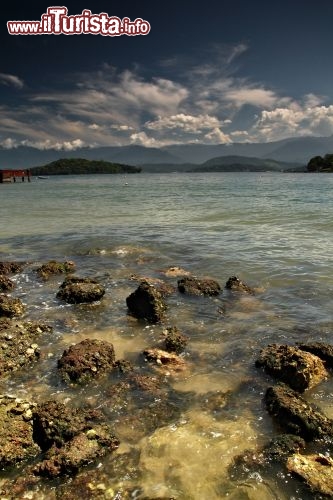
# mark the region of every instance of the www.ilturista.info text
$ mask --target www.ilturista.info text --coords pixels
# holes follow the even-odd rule
[[[132,21],[127,17],[121,19],[115,16],[109,17],[108,13],[93,14],[90,10],[86,9],[79,15],[68,16],[68,9],[65,7],[49,7],[46,13],[42,15],[40,21],[8,21],[7,26],[9,34],[14,35],[32,35],[53,34],[57,35],[62,34],[68,35],[87,34],[99,34],[105,36],[117,36],[126,35],[130,36],[147,35],[150,31],[151,27],[148,21],[138,18]]]

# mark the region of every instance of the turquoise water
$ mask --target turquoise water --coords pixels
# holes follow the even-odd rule
[[[184,407],[181,420],[131,442],[123,429],[120,437],[124,447],[140,450],[140,486],[147,497],[172,496],[178,499],[253,498],[307,498],[298,491],[299,483],[291,478],[250,476],[240,484],[227,475],[227,466],[236,454],[266,442],[276,431],[261,402],[264,389],[269,381],[253,367],[259,349],[271,342],[288,342],[315,340],[331,341],[333,323],[332,319],[333,175],[250,173],[224,174],[157,174],[50,177],[46,180],[33,179],[31,183],[0,185],[1,236],[0,241],[0,260],[22,260],[30,262],[23,274],[16,276],[17,288],[15,292],[27,305],[27,318],[47,319],[55,328],[54,338],[43,346],[50,358],[28,373],[20,374],[1,383],[1,391],[12,390],[34,399],[43,399],[55,393],[60,400],[78,400],[92,397],[88,389],[79,393],[53,384],[48,375],[55,369],[56,360],[66,346],[87,337],[101,338],[113,341],[117,356],[135,360],[138,352],[160,338],[162,328],[128,322],[125,298],[137,286],[128,279],[133,274],[164,279],[163,270],[177,265],[197,275],[213,276],[223,285],[234,274],[258,290],[255,296],[231,300],[224,291],[220,298],[195,300],[175,294],[168,299],[168,323],[177,325],[190,339],[186,356],[190,371],[171,379],[175,390],[200,394],[217,390],[239,392],[241,402],[229,420],[217,420],[198,405]],[[60,305],[54,296],[62,278],[47,284],[40,283],[33,272],[35,267],[50,259],[75,261],[80,276],[96,276],[108,289],[100,309]],[[333,418],[333,385],[329,380],[306,395]],[[171,456],[175,471],[170,473]]]

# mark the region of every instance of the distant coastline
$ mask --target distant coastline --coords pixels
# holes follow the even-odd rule
[[[42,166],[32,167],[30,170],[32,175],[37,176],[68,175],[100,174],[128,174],[139,173],[142,171],[141,167],[127,165],[99,160],[91,160],[79,158],[63,158]]]
[[[83,158],[64,158],[53,161],[45,165],[37,166],[30,169],[31,175],[36,176],[69,175],[100,174],[127,174],[144,172],[145,173],[207,173],[230,172],[269,172],[290,173],[333,172],[333,154],[326,154],[324,157],[318,156],[313,157],[305,164],[300,164],[293,162],[286,162],[263,158],[232,155],[212,158],[200,164],[186,163],[181,164],[161,163],[146,163],[135,166],[131,165],[106,161]]]

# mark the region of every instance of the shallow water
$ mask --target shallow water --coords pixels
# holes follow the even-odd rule
[[[55,330],[40,341],[42,358],[38,364],[0,382],[0,390],[40,402],[51,397],[75,406],[85,403],[107,409],[107,390],[112,381],[106,380],[78,389],[68,388],[57,379],[56,362],[67,346],[89,337],[113,342],[117,358],[126,358],[149,372],[140,354],[144,348],[160,343],[164,327],[134,321],[127,315],[126,298],[138,285],[129,279],[132,274],[163,279],[176,286],[178,278],[165,278],[163,270],[177,265],[199,276],[210,275],[224,285],[229,276],[236,275],[258,290],[256,295],[233,298],[225,292],[218,298],[189,298],[176,293],[168,298],[167,325],[177,325],[190,339],[184,356],[188,366],[186,372],[165,376],[173,390],[177,412],[174,419],[145,434],[118,422],[118,432],[121,445],[116,455],[136,453],[132,475],[127,471],[112,473],[114,456],[102,460],[97,471],[111,492],[109,498],[126,498],[124,491],[132,488],[131,498],[173,497],[179,499],[210,499],[227,498],[284,499],[311,498],[300,484],[279,469],[266,478],[251,471],[241,477],[230,477],[228,467],[241,452],[265,443],[278,432],[262,404],[262,396],[271,380],[253,366],[260,348],[272,342],[290,343],[314,340],[332,342],[332,277],[333,177],[329,175],[227,173],[223,174],[116,175],[52,177],[48,179],[0,186],[1,237],[0,242],[0,260],[21,260],[29,262],[22,273],[14,276],[17,286],[13,293],[27,305],[26,319],[46,319]],[[56,277],[47,282],[37,279],[35,267],[51,259],[74,260],[79,276],[93,276],[106,286],[106,293],[100,304],[73,306],[62,304],[54,297],[63,278]],[[321,384],[305,395],[333,418],[333,379]],[[220,412],[210,411],[205,404],[207,392],[232,393],[232,402]],[[55,498],[60,487],[43,485],[35,498]]]

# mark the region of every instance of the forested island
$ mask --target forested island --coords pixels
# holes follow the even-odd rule
[[[327,154],[323,157],[319,156],[312,157],[308,163],[307,168],[308,172],[333,172],[333,154]]]
[[[99,160],[91,160],[79,158],[66,158],[57,160],[42,166],[33,167],[30,169],[32,175],[40,176],[63,175],[102,174],[123,174],[140,173],[142,169],[139,167]]]

